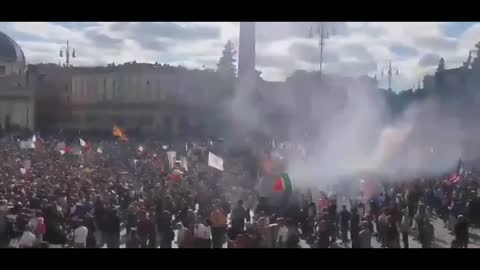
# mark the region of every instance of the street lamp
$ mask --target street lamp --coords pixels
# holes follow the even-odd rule
[[[384,67],[382,70],[382,77],[383,77],[385,72],[387,72],[388,82],[388,90],[392,90],[391,86],[392,82],[392,77],[394,76],[398,76],[399,74],[398,68],[394,67],[392,67],[392,64],[390,60],[388,67]]]
[[[319,73],[320,71],[320,76],[322,75],[323,59],[323,52],[325,44],[326,39],[328,39],[331,35],[335,35],[335,32],[333,23],[325,22],[315,22],[310,26],[309,37],[310,38],[315,38],[315,36],[318,36],[319,40],[320,56],[320,66]]]
[[[70,65],[70,57],[75,58],[76,58],[75,49],[75,48],[70,47],[69,42],[67,39],[67,45],[61,49],[59,54],[62,58],[65,51],[66,62],[65,63],[66,67],[69,67]],[[71,53],[70,51],[71,49]]]

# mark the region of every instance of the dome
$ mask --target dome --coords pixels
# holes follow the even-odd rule
[[[26,61],[25,60],[24,54],[22,50],[18,44],[12,39],[4,33],[0,32],[0,61],[9,62],[16,62],[24,65]]]

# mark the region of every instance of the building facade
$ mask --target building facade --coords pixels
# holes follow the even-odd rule
[[[106,67],[82,68],[70,68],[71,80],[68,88],[60,99],[70,108],[70,117],[61,123],[62,128],[84,130],[95,130],[102,131],[111,130],[112,125],[116,124],[128,130],[132,130],[144,133],[161,133],[167,136],[179,136],[191,134],[210,134],[218,122],[219,114],[225,94],[225,90],[217,73],[209,70],[189,70],[179,67],[160,65],[127,63],[119,66],[110,65]]]
[[[0,130],[25,129],[33,130],[35,126],[34,111],[34,102],[33,91],[27,81],[27,75],[26,63],[23,51],[16,42],[5,34],[0,31]]]

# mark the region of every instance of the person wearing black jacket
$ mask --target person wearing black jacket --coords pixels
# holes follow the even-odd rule
[[[463,248],[468,248],[469,236],[468,227],[468,223],[464,217],[462,216],[464,215],[459,215],[457,224],[456,224],[454,229],[455,233],[455,239],[458,246],[458,247]]]
[[[46,231],[45,238],[44,240],[49,243],[49,248],[62,248],[66,243],[66,236],[65,232],[63,228],[60,224],[55,221],[46,224]]]
[[[359,248],[359,237],[358,239],[360,228],[360,217],[356,208],[352,208],[350,222],[350,235],[352,244],[352,248]]]
[[[157,227],[160,235],[160,248],[172,248],[172,242],[175,236],[172,227],[172,216],[168,210],[164,210],[161,215],[158,221]]]
[[[106,217],[107,217],[104,221],[104,227],[105,225],[104,232],[106,237],[107,247],[108,248],[119,248],[120,246],[120,220],[117,213],[116,209],[112,209],[106,213]]]
[[[85,226],[86,226],[88,230],[86,246],[88,248],[95,248],[96,246],[96,241],[95,236],[96,228],[95,226],[93,217],[89,215],[87,215],[85,221]]]
[[[8,247],[9,243],[10,240],[14,233],[14,228],[13,224],[7,217],[3,212],[0,212],[0,248],[4,248]]]
[[[341,232],[342,242],[345,243],[348,241],[348,231],[351,213],[346,209],[346,205],[342,205],[342,209],[340,213],[340,218]]]

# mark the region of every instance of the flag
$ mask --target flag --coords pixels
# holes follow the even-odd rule
[[[66,144],[63,142],[59,142],[55,148],[55,150],[59,150],[58,151],[62,150],[64,151],[66,147]]]
[[[456,171],[450,176],[449,181],[455,184],[456,183],[462,180],[463,178],[464,169],[462,160],[460,159],[457,166]]]
[[[80,141],[80,145],[83,147],[85,147],[87,145],[85,141],[84,140],[80,138],[79,141]]]
[[[103,151],[99,146],[96,151],[98,152],[96,153],[102,154],[103,152]]]
[[[113,127],[113,133],[112,131],[113,136],[117,137],[121,140],[124,141],[128,141],[128,138],[124,130],[121,128],[115,125]]]
[[[175,163],[176,159],[176,151],[168,151],[167,153],[168,163],[169,161],[169,166],[170,168],[174,168]]]
[[[31,168],[31,160],[24,160],[24,168],[28,170]]]
[[[187,158],[184,156],[182,156],[181,159],[181,166],[186,170],[184,171],[188,171],[188,165]]]
[[[170,175],[170,179],[175,182],[178,182],[182,180],[183,178],[183,172],[179,171],[181,170],[176,169],[175,170],[174,169]]]
[[[223,163],[223,159],[217,156],[210,152],[209,153],[208,160],[208,164],[209,166],[217,169],[221,171],[224,171]]]
[[[23,149],[35,149],[35,143],[31,140],[27,140],[29,141],[20,141],[20,148]]]
[[[69,146],[65,146],[63,150],[62,150],[59,151],[62,153],[62,155],[66,153],[69,154],[73,153],[73,148]],[[61,152],[63,151],[63,153]]]
[[[292,184],[288,174],[284,173],[282,173],[278,179],[276,181],[273,187],[273,191],[276,192],[291,192],[292,190]]]

